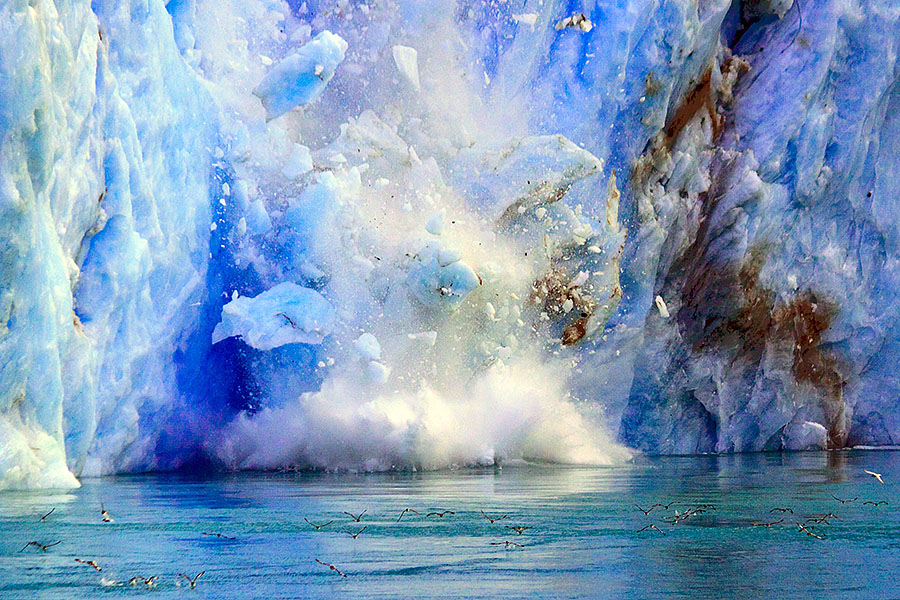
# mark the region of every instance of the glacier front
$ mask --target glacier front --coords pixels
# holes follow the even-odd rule
[[[893,202],[900,191],[900,64],[900,6],[891,0],[671,0],[482,2],[474,0],[122,0],[12,0],[0,8],[0,488],[76,486],[78,476],[156,469],[223,468],[412,469],[531,460],[608,465],[635,452],[693,453],[888,445],[900,443],[899,379],[893,366],[900,358],[900,218]]]

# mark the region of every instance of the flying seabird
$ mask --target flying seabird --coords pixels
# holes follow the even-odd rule
[[[678,503],[677,501],[673,501],[667,504],[659,503],[657,503],[653,504],[650,509],[651,510],[656,507],[661,507],[665,509],[665,510],[669,510],[671,506],[672,506]]]
[[[221,533],[209,532],[201,532],[202,535],[205,536],[215,537],[223,539],[231,540],[235,540],[236,538],[234,537],[225,535]]]
[[[654,524],[650,524],[636,531],[637,532],[639,533],[649,529],[655,530],[660,533],[664,535],[665,535],[665,532],[660,529]]]
[[[494,546],[498,546],[503,545],[508,549],[511,547],[524,547],[524,545],[515,543],[507,540],[508,541],[498,542],[492,542],[491,545]]]
[[[358,515],[354,515],[351,513],[344,511],[343,515],[344,514],[345,514],[349,516],[356,522],[360,522],[362,517],[367,511],[367,509]]]
[[[105,509],[103,502],[101,500],[101,511],[102,521],[106,523],[110,523],[113,522],[109,514]]]
[[[49,512],[40,517],[40,521],[44,521],[45,520],[55,511],[56,507],[53,507]]]
[[[638,505],[634,504],[635,507],[646,515],[647,515],[658,505],[654,505],[652,506],[648,509],[644,509]]]
[[[833,498],[841,503],[842,505],[848,503],[856,501],[859,497],[855,497],[850,499],[845,500],[832,495],[832,499]]]
[[[20,552],[24,550],[33,545],[39,547],[42,551],[46,552],[49,547],[52,547],[61,543],[61,541],[56,542],[48,544],[42,544],[36,541],[31,541],[24,546]]]
[[[760,526],[768,528],[770,526],[782,523],[784,519],[779,519],[779,520],[772,522],[756,522],[752,523],[752,526],[756,527]]]
[[[455,514],[453,511],[449,510],[445,510],[442,512],[430,512],[426,514],[426,518],[430,517],[434,515],[438,516],[438,517],[442,518],[447,514]]]
[[[496,518],[492,518],[487,515],[483,510],[479,511],[481,512],[482,516],[486,519],[492,524],[498,521],[506,519],[509,516],[505,514],[501,516]]]
[[[364,526],[364,527],[355,533],[353,533],[348,530],[344,531],[354,539],[357,539],[360,534],[364,532],[367,528],[367,526]]]
[[[95,560],[84,560],[76,558],[74,560],[79,563],[91,566],[98,572],[100,572],[103,570],[101,568]]]
[[[785,513],[789,513],[793,514],[793,510],[790,508],[774,508],[769,512],[772,513],[776,512]]]
[[[525,530],[533,528],[529,526],[505,526],[505,528],[515,531],[518,535],[522,535]]]
[[[304,521],[305,521],[311,526],[317,530],[319,530],[333,523],[334,521],[335,520],[331,520],[325,523],[318,525],[309,521],[308,519],[304,517]]]
[[[809,536],[810,536],[821,540],[825,538],[814,533],[813,533],[803,525],[798,522],[796,523],[798,526],[799,530],[804,532]]]
[[[194,577],[192,578],[187,575],[183,573],[179,573],[178,575],[186,579],[190,583],[190,588],[194,588],[197,580],[205,573],[205,570],[199,573]]]
[[[873,472],[868,470],[864,470],[865,473],[870,475],[876,479],[882,484],[884,484],[884,482],[882,478],[882,474]]]
[[[316,562],[322,565],[327,566],[331,569],[330,570],[334,571],[341,576],[346,578],[348,576],[347,575],[338,569],[338,568],[331,564],[323,562],[316,558],[315,561]]]
[[[888,505],[887,504],[889,503],[886,501],[865,501],[864,500],[863,505],[869,505],[878,506],[882,504]]]
[[[400,522],[405,514],[408,513],[412,513],[419,514],[419,512],[415,510],[410,508],[406,508],[401,512],[399,517],[398,518],[397,522]]]

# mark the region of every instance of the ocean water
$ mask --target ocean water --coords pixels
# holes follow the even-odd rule
[[[640,457],[623,466],[587,469],[538,464],[491,469],[394,474],[240,474],[203,478],[166,474],[123,476],[83,481],[82,488],[69,492],[0,492],[0,599],[153,597],[158,598],[649,598],[900,598],[897,576],[900,551],[900,452],[892,450],[684,457]],[[821,540],[801,532],[796,523],[825,512],[837,515],[826,523],[808,526]],[[156,587],[124,584],[133,576],[159,577]],[[205,571],[192,590],[178,573],[195,574]],[[700,505],[713,505],[675,523],[669,522]],[[636,507],[675,502],[668,509],[657,507],[646,515]],[[885,485],[864,473],[866,469],[883,474]],[[96,560],[102,572],[74,560]],[[54,543],[44,552],[26,542]],[[101,521],[101,501],[114,522]],[[317,531],[304,521],[332,523]],[[343,512],[364,513],[357,524]],[[346,577],[315,561],[334,564]],[[651,523],[663,531],[637,530]],[[791,508],[794,513],[772,513],[774,508]],[[752,524],[784,520],[767,528]],[[397,521],[405,508],[418,510]],[[480,511],[493,518],[507,516],[491,524]],[[450,510],[442,518],[426,513]],[[202,535],[216,532],[235,539]],[[507,527],[529,527],[520,534]],[[874,507],[864,501],[888,501]]]

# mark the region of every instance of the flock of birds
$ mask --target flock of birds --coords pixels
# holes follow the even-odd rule
[[[140,576],[133,576],[126,583],[131,586],[137,586],[141,585],[151,588],[156,587],[160,579],[159,576],[144,577]],[[19,552],[23,552],[32,547],[47,553],[48,549],[61,544],[61,539],[51,543],[43,543],[36,541],[28,541]],[[74,558],[75,562],[93,568],[96,572],[100,573],[104,570],[95,559]],[[183,573],[178,573],[178,577],[186,580],[189,588],[195,588],[198,579],[206,572],[202,571],[192,577]],[[112,523],[113,520],[101,500],[100,514],[102,523]],[[49,512],[40,516],[40,522],[47,521],[55,512],[57,508],[53,507]],[[235,538],[216,533],[203,532],[202,535],[230,539]],[[104,581],[106,585],[116,585],[120,582]]]
[[[815,529],[813,525],[831,525],[831,520],[839,518],[833,512],[811,514],[802,521],[794,521],[798,532],[805,533],[807,536],[822,540],[826,537]],[[716,511],[716,506],[711,504],[688,505],[682,512],[675,508],[674,514],[664,516],[661,520],[668,524],[675,525],[692,517],[711,511]],[[773,521],[766,521],[752,522],[750,526],[767,528],[778,525],[785,524],[785,514],[794,515],[794,510],[789,507],[776,507],[769,510],[770,514],[781,514],[783,518]],[[646,509],[637,504],[633,505],[647,516],[658,507],[667,511],[680,502],[671,502],[667,504],[657,503]],[[666,532],[653,522],[637,530],[637,534],[647,531],[654,531],[666,536]],[[861,505],[870,505],[876,507],[889,504],[884,500],[864,500]],[[843,505],[858,501],[858,497],[842,499],[832,495],[833,499]],[[882,474],[867,470],[863,471],[884,485]]]
[[[436,510],[424,513],[424,519],[442,519],[449,515],[455,515],[455,511],[448,510]],[[492,517],[480,509],[479,514],[492,525],[497,524],[509,518],[507,514]],[[500,541],[490,542],[490,546],[502,546],[507,549],[524,547],[526,545],[508,540]],[[304,521],[316,531],[322,530],[337,522],[333,519],[322,523],[315,523],[304,517]],[[315,558],[315,563],[327,567],[341,577],[347,578],[346,573],[333,564]],[[503,524],[503,527],[518,535],[522,535],[533,527],[522,525],[509,525]],[[408,515],[423,515],[420,511],[407,507],[400,512],[395,522],[400,522]],[[345,528],[343,532],[355,540],[366,530],[368,526],[364,526],[356,532]],[[344,512],[353,522],[359,524],[368,509],[359,514]]]
[[[797,531],[815,539],[826,539],[816,526],[831,524],[831,520],[839,518],[834,512],[812,514],[802,520],[795,520],[793,508],[787,507],[775,507],[769,511],[771,515],[782,515],[778,520],[752,522],[751,526],[768,528],[785,523],[786,515],[791,515],[790,520],[797,524]],[[662,517],[660,522],[674,526],[699,515],[717,510],[714,504],[688,504],[676,501],[666,503],[656,503],[645,509],[637,504],[633,505],[647,517],[657,509],[673,512]],[[520,536],[533,527],[503,523],[510,517],[506,514],[492,516],[480,509],[480,515],[492,525],[501,525],[507,530]],[[423,512],[407,507],[401,511],[396,519],[398,523],[411,515],[417,515],[424,519],[441,519],[457,513],[448,509]],[[144,577],[136,575],[127,581],[127,585],[155,587],[159,581],[159,576]],[[28,541],[19,552],[23,552],[33,547],[42,553],[60,544],[59,540],[51,543]],[[315,523],[304,516],[305,523],[315,531],[321,531],[335,524],[335,519]],[[490,546],[501,546],[506,549],[524,548],[525,544],[505,539],[501,541],[490,542]],[[315,557],[315,563],[327,568],[338,576],[346,578],[347,574],[335,565]],[[188,588],[194,588],[205,570],[193,576],[178,572],[178,578],[184,579]],[[368,528],[364,523],[360,529],[343,527],[342,531],[356,541]],[[348,524],[361,524],[368,512],[368,508],[357,514],[344,512],[349,519]],[[75,558],[75,562],[92,568],[99,573],[103,570],[96,560]],[[654,531],[666,536],[666,531],[654,522],[635,531],[639,533]],[[234,541],[235,537],[216,532],[202,532],[201,535]],[[101,500],[100,513],[103,523],[113,523],[112,519]],[[859,497],[842,498],[831,495],[841,506],[859,501]],[[889,504],[884,500],[864,500],[861,504],[876,507]],[[866,470],[864,472],[883,484],[882,474]],[[47,521],[55,511],[55,507],[40,517],[40,522]],[[108,585],[122,585],[118,581]],[[681,508],[672,509],[678,504]]]

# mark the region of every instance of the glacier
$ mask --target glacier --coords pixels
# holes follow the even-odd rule
[[[12,0],[0,7],[0,488],[74,487],[80,477],[132,471],[201,468],[415,469],[532,460],[602,465],[626,459],[635,452],[688,454],[898,444],[900,290],[897,210],[900,125],[900,7],[890,0],[525,0],[521,2],[462,0],[93,0]]]

